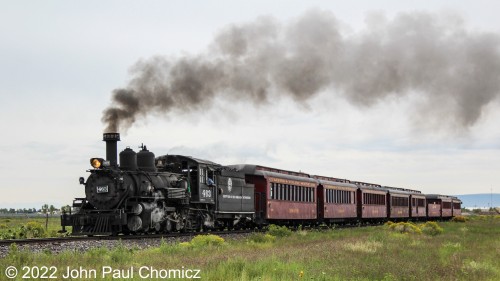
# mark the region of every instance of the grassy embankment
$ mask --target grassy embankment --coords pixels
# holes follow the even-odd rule
[[[133,266],[136,274],[132,280],[144,280],[137,276],[137,269],[143,266],[151,266],[157,269],[201,269],[202,280],[500,280],[500,217],[480,217],[463,223],[457,222],[438,223],[444,230],[441,234],[425,231],[419,234],[418,229],[402,225],[395,227],[386,226],[322,231],[298,231],[287,236],[287,231],[274,231],[275,236],[253,235],[244,240],[222,241],[218,239],[199,238],[191,243],[164,244],[160,247],[141,250],[118,247],[114,249],[97,248],[80,255],[70,252],[54,255],[49,252],[36,254],[13,250],[5,259],[0,260],[0,269],[13,265],[19,268],[24,265],[58,266],[58,274],[62,274],[66,267],[100,268],[104,265],[110,266],[114,269],[127,269]],[[112,280],[110,275],[106,278],[102,278],[97,280]]]

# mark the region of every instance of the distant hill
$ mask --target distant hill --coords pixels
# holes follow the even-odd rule
[[[463,203],[461,207],[470,208],[483,208],[496,207],[500,207],[500,194],[496,193],[492,194],[472,194],[458,195],[454,195],[461,199]]]

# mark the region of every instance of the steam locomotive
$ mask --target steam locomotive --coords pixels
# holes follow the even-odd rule
[[[395,221],[400,220],[424,220],[449,219],[460,214],[461,202],[457,197],[434,194],[423,194],[417,190],[385,186],[284,170],[256,165],[239,165],[225,166],[209,161],[181,155],[166,155],[157,157],[143,145],[138,153],[127,147],[119,155],[119,166],[117,158],[117,142],[121,140],[119,133],[105,133],[102,140],[106,142],[106,159],[90,158],[90,176],[86,179],[80,177],[80,184],[85,185],[85,197],[73,200],[73,213],[64,213],[61,217],[62,232],[66,226],[72,226],[72,235],[107,235],[149,233],[162,233],[174,231],[199,231],[261,227],[271,223],[285,225],[307,225]]]
[[[76,198],[73,202],[73,214],[64,213],[61,217],[61,223],[64,232],[66,226],[71,226],[73,235],[116,235],[120,233],[137,233],[183,231],[198,231],[204,229],[217,229],[246,227],[252,222],[254,213],[253,204],[253,186],[245,183],[244,174],[233,169],[212,162],[179,155],[167,155],[156,158],[145,146],[137,153],[128,147],[119,154],[119,166],[117,162],[117,142],[121,140],[119,133],[105,133],[102,140],[106,142],[106,160],[101,158],[91,158],[90,163],[93,168],[89,170],[90,176],[86,179],[80,177],[80,184],[85,185],[85,198]]]

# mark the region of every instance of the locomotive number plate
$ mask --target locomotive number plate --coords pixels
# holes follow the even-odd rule
[[[97,186],[96,188],[96,192],[99,193],[107,193],[109,192],[108,187],[109,186]]]

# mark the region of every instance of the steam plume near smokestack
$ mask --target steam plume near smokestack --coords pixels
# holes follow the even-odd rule
[[[139,118],[143,118],[152,113],[191,112],[210,106],[216,96],[257,104],[265,102],[276,96],[287,96],[298,102],[306,102],[320,93],[332,96],[332,103],[341,96],[356,106],[371,106],[390,97],[404,97],[416,92],[426,102],[418,108],[419,115],[428,119],[437,119],[446,116],[443,120],[464,129],[471,127],[478,121],[485,106],[497,100],[500,94],[500,38],[498,34],[473,31],[466,28],[460,18],[450,19],[437,14],[421,13],[401,13],[391,20],[380,17],[367,18],[367,28],[358,32],[350,32],[329,12],[313,9],[290,23],[283,24],[269,17],[260,18],[250,23],[228,26],[217,35],[206,53],[176,58],[154,57],[137,63],[131,70],[132,78],[127,87],[113,90],[112,103],[104,112],[103,120],[107,132],[115,132],[128,129]]]

